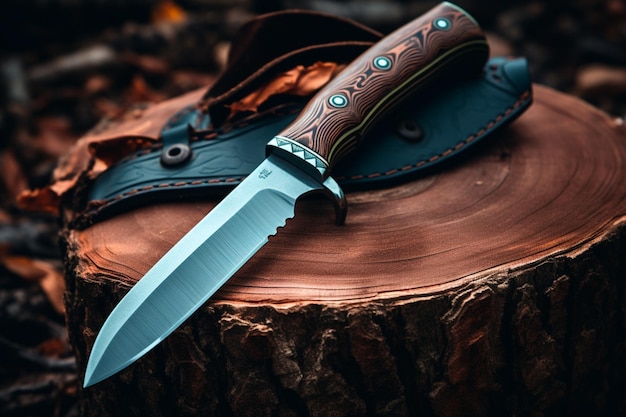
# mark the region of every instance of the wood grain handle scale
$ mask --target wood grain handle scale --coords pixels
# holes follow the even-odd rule
[[[488,45],[482,31],[474,19],[456,5],[444,2],[384,38],[356,59],[311,99],[297,118],[268,143],[267,153],[279,152],[297,163],[322,179],[328,176],[333,165],[359,146],[362,138],[369,127],[405,98],[414,94],[444,72],[449,76],[456,73],[460,76],[469,73],[479,73],[488,57]]]

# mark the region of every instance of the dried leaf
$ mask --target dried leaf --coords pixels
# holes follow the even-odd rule
[[[38,283],[46,295],[52,306],[58,313],[63,314],[65,310],[63,300],[63,295],[65,291],[65,282],[62,274],[50,263],[45,261],[22,256],[9,256],[1,257],[0,261],[7,269],[25,280]]]
[[[289,71],[280,74],[275,78],[239,101],[233,103],[229,106],[231,110],[229,118],[233,117],[236,113],[248,111],[254,112],[271,97],[280,94],[303,96],[307,96],[312,94],[331,80],[343,67],[333,62],[319,62],[307,67],[300,65]]]
[[[168,62],[164,59],[148,55],[143,55],[128,51],[120,53],[120,60],[129,63],[138,69],[143,73],[153,74],[168,75],[171,73],[171,68]]]
[[[203,88],[214,83],[216,77],[214,75],[192,70],[176,70],[171,72],[172,84],[182,91],[190,91],[199,88]]]
[[[66,153],[78,138],[72,131],[70,122],[67,118],[55,116],[48,116],[37,118],[37,130],[39,134],[33,138],[33,145],[40,151],[55,159]]]
[[[128,102],[132,103],[151,102],[155,103],[160,102],[166,99],[167,95],[150,87],[143,76],[137,74],[133,77],[131,85],[127,94],[127,98]]]
[[[67,342],[65,340],[55,337],[47,339],[38,345],[36,349],[37,352],[45,356],[55,358],[59,358],[66,357],[70,353],[69,351]]]
[[[172,0],[160,0],[152,10],[152,21],[156,23],[169,22],[180,22],[186,19],[186,15],[185,11]]]
[[[576,88],[578,93],[585,97],[617,96],[626,92],[626,67],[620,67],[598,64],[591,64],[581,68],[578,72],[576,82]]]
[[[11,199],[15,199],[19,194],[28,188],[28,183],[23,171],[12,152],[5,150],[0,152],[0,178],[1,182],[0,186],[0,190],[3,190],[1,194],[7,194]]]
[[[3,209],[0,209],[0,224],[5,223],[9,223],[12,219],[12,217],[10,213]]]
[[[40,280],[40,285],[54,309],[60,314],[64,314],[65,310],[64,301],[64,294],[66,289],[63,275],[51,265],[44,263],[48,273]]]
[[[113,138],[105,141],[97,142],[93,142],[89,144],[89,149],[92,154],[99,162],[103,163],[102,167],[106,167],[110,166],[124,157],[144,147],[149,146],[154,143],[152,139],[135,136],[122,136],[117,138]]]
[[[182,108],[198,101],[204,93],[204,89],[199,89],[160,103],[135,108],[126,112],[119,112],[114,119],[105,121],[77,141],[65,155],[61,158],[57,167],[54,171],[51,185],[40,189],[23,191],[18,197],[18,203],[23,209],[33,211],[42,211],[58,215],[62,196],[71,190],[77,183],[79,178],[83,175],[93,178],[123,157],[141,148],[152,145],[157,142],[163,125],[168,119]],[[142,89],[140,80],[137,88]]]
[[[124,108],[118,103],[110,99],[101,97],[94,100],[94,107],[101,119],[114,119],[118,117],[124,112]]]
[[[22,209],[35,212],[46,212],[54,215],[58,215],[61,196],[71,189],[76,184],[78,177],[71,178],[73,179],[57,181],[50,185],[41,189],[27,190],[23,191],[18,197],[17,200],[18,204]]]
[[[107,76],[100,74],[95,74],[88,77],[84,85],[85,91],[89,95],[93,95],[111,90],[113,85],[111,78]]]

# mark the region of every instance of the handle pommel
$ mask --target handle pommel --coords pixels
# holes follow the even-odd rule
[[[474,19],[456,5],[444,2],[384,38],[357,58],[312,98],[297,118],[268,144],[268,152],[280,151],[296,158],[304,166],[324,179],[334,164],[359,146],[366,131],[374,122],[407,97],[414,94],[445,72],[451,76],[479,72],[488,57],[488,46],[484,35]]]

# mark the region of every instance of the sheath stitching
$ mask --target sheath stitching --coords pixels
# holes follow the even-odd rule
[[[433,163],[442,158],[447,157],[463,148],[477,139],[483,136],[499,124],[505,117],[509,116],[512,112],[518,108],[527,100],[530,95],[530,91],[526,90],[512,106],[508,108],[476,133],[469,136],[464,140],[458,143],[454,148],[450,148],[425,160],[422,160],[414,164],[407,165],[400,168],[388,171],[384,173],[375,173],[364,175],[355,175],[347,177],[338,177],[337,180],[356,180],[364,178],[377,178],[383,176],[387,176],[395,174],[401,171],[407,171],[413,169],[422,167],[427,164]]]
[[[382,173],[376,173],[359,175],[355,175],[347,177],[338,177],[337,180],[356,180],[366,178],[376,178],[393,175],[399,172],[423,167],[424,165],[431,164],[462,149],[490,131],[528,99],[531,93],[527,89],[519,98],[516,102],[484,127],[457,144],[457,145],[427,159],[408,165]],[[87,209],[85,215],[91,212],[94,214],[111,204],[124,198],[136,195],[156,189],[175,188],[191,186],[200,186],[203,184],[224,184],[244,181],[245,177],[229,177],[225,178],[204,180],[183,181],[146,186],[128,191],[104,200],[96,200],[92,201],[96,207],[91,210]],[[216,137],[211,134],[211,138]]]

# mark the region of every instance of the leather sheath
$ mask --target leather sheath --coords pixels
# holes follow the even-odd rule
[[[160,136],[160,143],[128,155],[95,178],[89,193],[87,208],[81,217],[87,217],[90,223],[102,216],[106,217],[142,204],[214,195],[222,195],[242,181],[265,157],[265,144],[294,119],[305,104],[305,100],[279,102],[267,111],[229,123],[224,123],[225,98],[236,99],[255,85],[255,80],[281,69],[285,54],[290,62],[298,56],[291,51],[281,51],[278,58],[270,57],[267,64],[256,63],[267,69],[249,74],[238,74],[236,85],[230,90],[224,86],[224,79],[233,78],[232,71],[238,72],[238,60],[247,53],[235,44],[229,60],[235,66],[231,72],[227,70],[199,103],[189,104],[164,123]],[[412,97],[368,132],[361,147],[333,169],[332,175],[345,191],[386,187],[410,180],[443,166],[445,162],[457,157],[521,115],[532,102],[531,84],[526,59],[490,58],[480,76],[455,82],[441,82]],[[172,161],[163,159],[164,152],[173,148],[191,150],[188,157]],[[250,48],[254,51],[254,43],[263,42],[263,30],[257,32]],[[358,55],[363,48],[360,39],[350,51]],[[375,32],[354,25],[368,37],[376,37]],[[291,15],[282,13],[280,18],[292,23]],[[347,41],[343,40],[341,48],[345,48]]]

